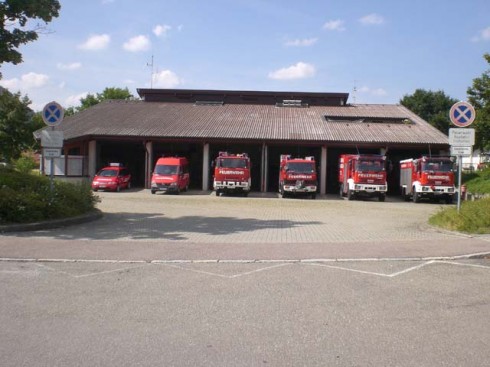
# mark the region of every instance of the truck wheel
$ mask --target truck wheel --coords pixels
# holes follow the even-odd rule
[[[347,199],[349,200],[353,200],[354,196],[354,194],[350,188],[349,188],[347,192]]]
[[[316,199],[316,193],[312,193],[314,194],[311,194],[311,199],[314,200]]]
[[[216,190],[216,196],[218,196],[218,198],[221,194],[221,190]]]
[[[420,202],[420,194],[418,193],[414,190],[412,198],[414,203],[416,203]]]
[[[379,202],[384,202],[386,197],[385,194],[380,194],[378,198]]]
[[[156,191],[155,190],[151,190],[151,194],[155,194]]]
[[[451,195],[447,195],[445,199],[445,203],[448,204],[452,204],[453,202],[453,196]]]

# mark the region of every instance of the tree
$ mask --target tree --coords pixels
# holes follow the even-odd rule
[[[469,87],[467,91],[468,101],[474,106],[476,114],[475,122],[473,123],[475,130],[475,148],[490,151],[490,69],[486,71],[478,78],[473,79],[473,83],[472,87]],[[483,55],[485,59],[490,65],[490,54],[487,53]]]
[[[114,99],[119,100],[124,100],[133,99],[134,97],[129,91],[127,87],[123,89],[114,87],[109,87],[104,89],[102,93],[93,94],[89,94],[84,98],[80,100],[81,105],[78,107],[71,107],[66,110],[65,113],[68,116],[78,112],[82,111],[91,107],[103,101],[108,100]]]
[[[0,3],[0,65],[6,63],[18,64],[22,62],[22,55],[17,49],[22,45],[35,40],[38,38],[38,33],[45,29],[42,25],[37,25],[32,29],[26,29],[29,20],[41,20],[46,24],[59,15],[60,5],[59,0],[2,0]]]
[[[448,96],[442,91],[432,92],[434,91],[427,91],[423,89],[418,89],[411,95],[406,95],[400,100],[400,104],[406,107],[418,115],[439,130],[447,135],[451,123],[449,117],[449,112],[452,105],[458,101]]]
[[[37,145],[33,135],[34,131],[44,126],[39,117],[35,119],[33,111],[27,106],[31,103],[26,96],[21,97],[20,93],[13,94],[6,90],[0,87],[0,159],[9,162],[20,157],[22,152],[25,150],[31,149]]]

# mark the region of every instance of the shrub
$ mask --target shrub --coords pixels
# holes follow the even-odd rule
[[[32,170],[38,168],[38,165],[32,155],[24,155],[15,161],[14,162],[14,166],[16,170],[22,173],[28,173]]]
[[[22,223],[33,222],[52,219],[58,219],[80,215],[88,212],[94,209],[98,199],[93,193],[88,183],[74,184],[54,181],[52,192],[50,186],[50,180],[46,177],[17,172],[12,169],[0,168],[0,224],[13,223]]]
[[[459,215],[456,208],[445,208],[429,218],[429,223],[436,226],[450,230],[472,233],[482,234],[483,233],[490,233],[490,198],[488,198],[479,200],[462,202]]]

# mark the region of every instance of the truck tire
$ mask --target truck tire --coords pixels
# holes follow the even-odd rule
[[[415,190],[414,188],[412,199],[414,203],[419,203],[420,201],[420,194],[415,191]]]
[[[445,203],[448,204],[452,204],[453,202],[453,196],[451,195],[447,195],[445,199]]]
[[[155,194],[156,191],[155,190],[151,190],[151,194]]]
[[[385,201],[386,195],[384,194],[380,194],[378,198],[379,202],[383,202]]]
[[[314,200],[316,199],[316,193],[312,193],[314,194],[311,194],[311,199]]]

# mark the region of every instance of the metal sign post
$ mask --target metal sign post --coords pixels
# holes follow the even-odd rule
[[[64,109],[57,102],[49,102],[43,109],[42,114],[42,118],[46,125],[52,129],[42,131],[41,144],[44,149],[43,152],[43,160],[47,152],[50,159],[50,191],[52,196],[54,192],[54,159],[59,156],[55,150],[55,149],[59,149],[60,153],[63,146],[63,131],[55,131],[55,126],[58,126],[62,122],[64,115]]]
[[[458,184],[457,207],[457,212],[460,213],[461,203],[461,198],[462,192],[461,188],[462,174],[462,159],[463,155],[472,155],[472,147],[475,142],[475,129],[468,129],[467,127],[472,124],[475,119],[476,115],[475,111],[472,105],[467,102],[462,101],[454,104],[451,108],[449,114],[450,119],[453,124],[459,128],[449,128],[449,143],[451,146],[451,155],[456,155],[458,162]]]
[[[462,171],[462,155],[458,155],[458,186],[457,205],[457,210],[458,214],[460,212],[461,204],[461,191]]]

